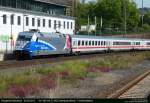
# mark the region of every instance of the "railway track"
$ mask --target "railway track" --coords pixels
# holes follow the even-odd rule
[[[107,97],[108,98],[145,98],[145,93],[149,92],[150,93],[150,86],[149,88],[150,80],[150,70],[147,71],[140,75],[136,78],[130,82],[128,83],[120,89],[115,92]],[[146,94],[148,95],[146,96],[150,95],[150,94]]]
[[[135,53],[136,52],[132,52],[126,51],[128,52],[118,52],[106,53],[102,53],[88,54],[84,54],[76,56],[61,56],[63,55],[59,56],[58,55],[54,56],[50,56],[46,58],[38,59],[37,58],[32,60],[27,60],[19,61],[15,60],[5,61],[0,62],[0,70],[5,69],[17,68],[24,67],[36,66],[40,64],[40,65],[43,64],[41,65],[45,64],[49,64],[54,63],[67,61],[72,60],[89,59],[97,57],[103,57],[111,55],[122,55],[131,53],[129,54],[134,55]],[[137,51],[136,53],[138,53]]]

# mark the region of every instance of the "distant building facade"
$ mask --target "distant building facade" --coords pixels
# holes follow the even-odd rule
[[[47,32],[51,33],[56,32],[60,32],[60,33],[73,35],[74,34],[75,26],[75,21],[73,17],[67,16],[66,15],[66,7],[67,9],[66,3],[62,2],[58,2],[61,0],[56,0],[53,3],[54,0],[0,0],[0,52],[3,51],[11,51],[13,50],[18,33],[23,31],[27,31],[31,29],[38,29],[42,32]]]
[[[60,5],[62,4],[48,2],[48,0],[47,1],[45,0],[0,0],[0,6],[13,8],[27,10],[41,12],[49,14],[58,15],[65,15],[66,5]]]

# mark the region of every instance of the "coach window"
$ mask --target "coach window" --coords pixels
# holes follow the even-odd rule
[[[103,41],[101,41],[101,45],[103,45]]]
[[[45,27],[45,19],[43,19],[43,27]]]
[[[82,46],[84,46],[84,41],[82,41]]]
[[[26,17],[26,26],[29,26],[29,17]]]
[[[76,46],[76,41],[73,41],[73,46]]]
[[[95,45],[97,46],[97,41],[95,41]]]
[[[136,45],[140,45],[140,42],[136,42]]]
[[[92,41],[92,46],[94,46],[94,41]]]
[[[78,40],[78,46],[82,45],[81,44],[80,40],[79,42]]]
[[[106,41],[104,41],[104,45],[106,45]]]
[[[35,18],[32,18],[32,26],[35,26]]]
[[[150,45],[150,42],[147,42],[147,45]]]
[[[22,17],[18,16],[18,23],[16,24],[21,25],[21,18]]]
[[[10,25],[14,25],[14,17],[13,13],[10,17],[11,19],[10,23],[12,24]]]
[[[87,46],[88,45],[88,41],[86,41],[85,45]]]
[[[91,41],[89,41],[89,46],[91,46]]]
[[[37,20],[38,26],[39,28],[40,26],[40,19]]]
[[[100,45],[100,41],[98,41],[98,45]]]
[[[3,15],[3,24],[7,24],[7,15]]]

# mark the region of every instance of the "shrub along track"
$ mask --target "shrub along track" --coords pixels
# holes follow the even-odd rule
[[[46,58],[38,59],[37,58],[32,60],[22,60],[18,61],[16,60],[4,61],[0,62],[0,70],[5,69],[17,68],[24,67],[28,67],[41,65],[54,63],[67,61],[72,60],[81,60],[94,58],[98,58],[110,56],[113,55],[111,56],[118,55],[122,55],[127,54],[134,55],[136,53],[140,53],[144,51],[139,51],[133,52],[125,51],[127,52],[123,51],[125,52],[118,52],[104,53],[100,53],[88,54],[84,54],[76,56],[72,55],[70,56],[58,55],[60,56],[56,55],[50,56]]]

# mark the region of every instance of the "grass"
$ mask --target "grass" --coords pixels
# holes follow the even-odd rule
[[[142,53],[137,53],[134,55],[128,54],[122,55],[118,55],[108,56],[101,58],[96,58],[88,60],[80,60],[64,62],[64,63],[58,65],[40,68],[34,68],[26,71],[17,75],[0,75],[0,92],[6,91],[12,85],[22,86],[30,84],[35,85],[39,85],[41,82],[42,84],[41,79],[43,76],[47,76],[45,80],[52,82],[54,80],[57,81],[59,76],[60,79],[59,80],[60,83],[71,83],[73,84],[79,80],[80,80],[79,78],[83,79],[87,77],[94,78],[100,76],[101,74],[102,73],[96,71],[102,68],[104,69],[107,68],[111,68],[111,70],[122,69],[130,68],[136,64],[137,64],[146,59],[150,58],[150,53],[148,52],[140,52]],[[44,81],[44,85],[46,85],[51,88],[51,84],[46,84]],[[88,69],[93,68],[91,71]],[[56,74],[56,76],[54,75],[52,74]],[[53,79],[52,78],[53,76]]]

